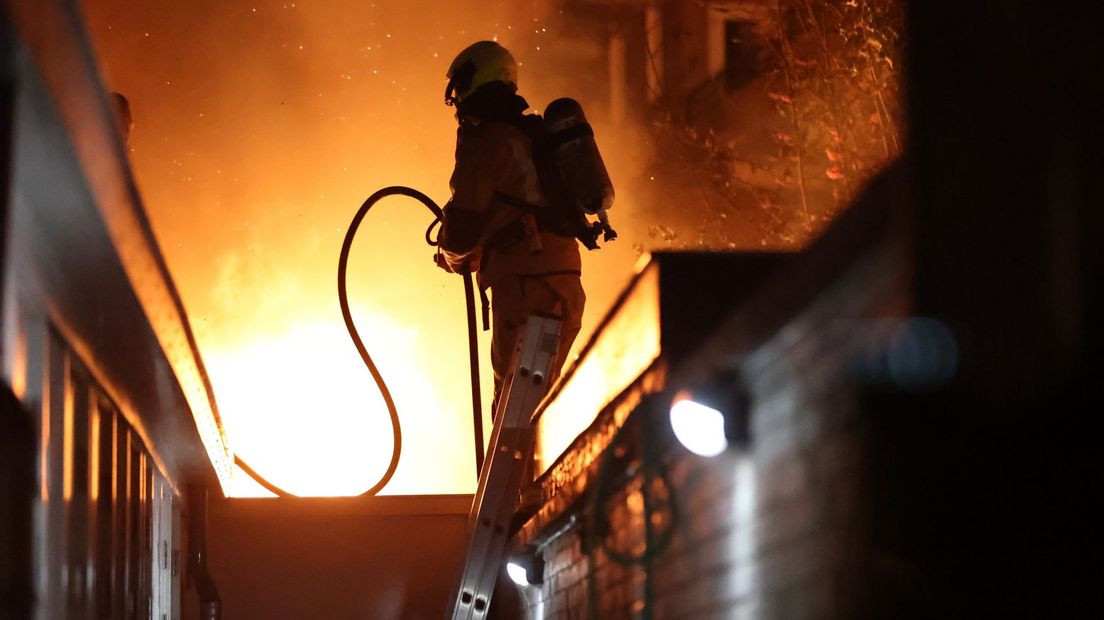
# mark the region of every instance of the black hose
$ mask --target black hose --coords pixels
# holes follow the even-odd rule
[[[435,219],[426,232],[426,241],[431,245],[436,245],[430,234],[442,216],[441,208],[424,194],[411,188],[402,186],[389,186],[374,192],[360,207],[349,226],[341,248],[338,270],[338,295],[344,321],[350,336],[382,395],[387,406],[393,429],[393,452],[388,468],[376,484],[360,495],[367,496],[375,495],[385,487],[395,473],[401,452],[401,428],[395,404],[383,378],[370,356],[354,323],[348,303],[346,280],[348,258],[355,235],[368,210],[386,196],[401,195],[418,200],[434,214]],[[479,384],[478,351],[474,289],[471,274],[464,274],[465,292],[467,310],[474,431],[475,435],[477,476],[481,468],[484,454],[482,424],[482,411]],[[281,497],[295,496],[262,477],[235,454],[235,463],[251,477],[268,490]]]
[[[475,449],[475,467],[477,480],[480,475],[484,459],[484,444],[479,374],[478,346],[476,322],[474,287],[471,274],[464,274],[464,280],[467,315],[469,351],[469,361],[471,384],[473,415],[473,425]]]

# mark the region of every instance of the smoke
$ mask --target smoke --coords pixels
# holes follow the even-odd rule
[[[374,449],[390,453],[387,429],[348,428],[348,416],[381,415],[367,375],[344,337],[335,289],[337,254],[349,220],[364,197],[385,184],[417,187],[444,204],[453,158],[456,123],[442,101],[445,69],[455,53],[475,40],[496,38],[514,52],[521,64],[521,91],[538,110],[558,96],[574,96],[587,106],[620,193],[613,217],[624,238],[583,260],[589,303],[580,345],[625,280],[642,247],[632,222],[633,182],[642,173],[644,150],[635,130],[610,122],[604,92],[593,87],[607,76],[603,49],[585,49],[558,33],[550,2],[360,1],[257,0],[251,3],[100,0],[86,3],[84,11],[109,89],[125,93],[133,109],[132,162],[153,226],[182,294],[223,407],[232,442],[247,458],[321,477],[335,477],[342,468],[352,471],[347,482],[319,486],[327,492],[353,492],[372,483],[379,474],[356,455],[314,464],[288,442],[329,444],[360,432],[386,435]],[[398,198],[380,204],[364,223],[350,260],[350,296],[369,346],[383,341],[379,365],[396,390],[433,391],[422,401],[397,394],[397,400],[424,403],[404,412],[404,457],[389,492],[466,493],[474,487],[462,287],[459,279],[435,269],[422,238],[431,216],[419,204]],[[340,389],[317,378],[320,368],[357,382],[345,372],[347,364],[361,377],[340,414],[307,405]],[[253,373],[266,361],[303,372]],[[483,373],[489,378],[488,342],[483,338]],[[287,395],[275,401],[263,392]]]

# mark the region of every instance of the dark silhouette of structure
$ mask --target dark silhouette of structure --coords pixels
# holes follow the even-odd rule
[[[541,455],[536,510],[520,515],[513,551],[543,564],[543,581],[522,589],[534,617],[817,617],[1074,616],[1092,613],[1090,573],[1076,569],[1076,558],[1091,559],[1091,415],[1101,411],[1102,214],[1104,84],[1097,77],[1101,49],[1095,23],[1072,6],[920,0],[906,2],[908,134],[904,150],[810,246],[795,254],[656,254],[542,407],[542,429],[549,430],[567,406],[593,414],[573,442]],[[141,210],[110,105],[70,2],[7,0],[0,7],[0,265],[3,269],[0,410],[0,615],[13,618],[108,617],[258,617],[431,617],[445,604],[460,545],[467,497],[219,500],[219,478],[230,465],[214,402],[184,314]],[[709,459],[684,450],[669,426],[670,404],[681,393],[713,404],[723,416],[728,449]],[[604,354],[625,362],[632,372],[593,374]],[[600,375],[610,398],[577,386]]]

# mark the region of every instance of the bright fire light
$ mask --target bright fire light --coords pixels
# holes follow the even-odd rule
[[[473,42],[499,33],[523,66],[522,91],[536,111],[559,96],[581,97],[591,114],[619,194],[615,218],[622,239],[584,258],[587,312],[576,349],[620,289],[641,245],[651,245],[644,225],[632,226],[633,188],[626,182],[645,161],[644,133],[637,128],[609,125],[605,96],[591,90],[589,73],[564,72],[563,56],[578,57],[574,44],[535,52],[519,27],[501,34],[501,25],[528,23],[551,8],[521,3],[486,5],[429,0],[416,12],[404,3],[342,0],[310,6],[263,2],[245,12],[235,3],[103,0],[82,3],[107,85],[130,99],[135,119],[130,158],[152,226],[183,300],[212,381],[230,447],[264,477],[294,493],[316,495],[359,493],[377,481],[389,458],[392,432],[384,406],[341,321],[334,284],[339,248],[356,207],[377,188],[397,184],[414,187],[443,203],[454,162],[456,121],[440,97],[450,56]],[[373,208],[359,231],[349,264],[349,298],[369,350],[391,386],[403,426],[403,453],[396,474],[383,493],[471,493],[476,483],[462,281],[434,267],[424,236],[430,213],[412,200],[394,197]],[[484,428],[490,436],[489,333],[480,333]],[[238,496],[267,494],[238,469],[228,492]],[[579,431],[572,421],[559,436],[569,442]],[[601,80],[604,63],[590,63]],[[587,380],[603,381],[598,369]]]
[[[597,414],[657,359],[661,351],[659,304],[659,271],[655,264],[642,259],[640,269],[644,270],[636,281],[632,291],[603,331],[586,357],[582,359],[555,399],[548,404],[539,421],[537,460],[541,471],[546,470],[594,420]]]
[[[386,468],[392,452],[392,432],[385,404],[340,320],[299,325],[283,333],[211,354],[209,360],[230,441],[234,451],[275,484],[293,493],[316,495],[344,495],[361,493],[375,482]],[[418,492],[418,480],[427,477],[457,478],[457,486],[472,476],[465,468],[435,467],[436,459],[418,458],[420,452],[436,453],[446,461],[458,449],[448,430],[424,423],[428,415],[441,411],[436,392],[417,365],[418,329],[401,326],[381,315],[354,309],[355,316],[397,404],[403,429],[404,452],[395,476],[384,492],[391,494]],[[234,496],[268,495],[238,469],[229,491]]]

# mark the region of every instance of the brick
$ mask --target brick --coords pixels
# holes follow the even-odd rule
[[[857,316],[885,300],[867,293],[869,283],[845,282],[832,288],[746,361],[744,374],[754,398],[752,445],[748,451],[727,453],[713,459],[698,458],[672,445],[669,479],[681,514],[670,547],[654,562],[652,576],[656,596],[655,619],[807,618],[831,616],[835,610],[848,609],[841,584],[855,568],[844,565],[853,546],[863,542],[859,507],[864,469],[864,432],[853,387],[846,373],[850,353],[856,346],[839,316]],[[581,536],[572,532],[547,549],[555,574],[543,588],[545,617],[587,618],[590,586],[596,589],[599,619],[639,616],[644,575],[640,568],[620,566],[599,549],[591,562],[581,550]],[[612,496],[605,507],[611,528],[610,543],[621,551],[640,552],[644,535],[638,479]]]

